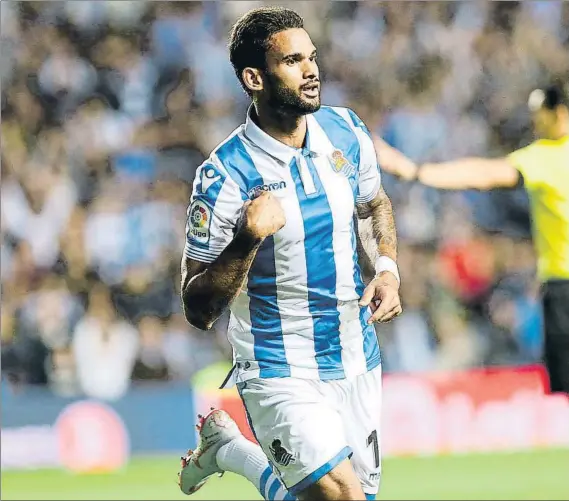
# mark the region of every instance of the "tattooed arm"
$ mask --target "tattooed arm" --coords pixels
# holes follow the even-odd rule
[[[371,218],[363,219],[358,219],[358,215],[357,212],[354,216],[354,223],[356,226],[356,237],[358,261],[364,282],[367,285],[375,276],[374,264],[379,256],[376,242],[373,238],[372,225]]]
[[[375,242],[376,250],[367,254],[373,256],[379,254],[378,258],[374,261],[376,274],[365,290],[360,300],[360,305],[364,307],[369,306],[374,313],[368,321],[370,324],[377,321],[387,321],[401,313],[401,307],[399,299],[399,275],[396,263],[397,251],[397,241],[391,203],[381,185],[381,179],[380,168],[378,164],[378,155],[370,132],[361,119],[352,110],[347,110],[344,114],[348,120],[352,122],[353,129],[357,138],[360,151],[356,205],[359,218],[363,220],[371,218],[371,238],[362,238],[363,245],[367,247],[369,241]],[[365,222],[362,231],[369,231]],[[389,154],[384,160],[390,161]]]
[[[357,206],[359,220],[358,229],[361,245],[372,262],[376,262],[377,258],[384,256],[395,262],[397,258],[397,240],[394,220],[391,203],[383,188],[380,188],[378,194],[369,202]],[[390,320],[402,312],[399,295],[399,278],[396,272],[386,270],[379,272],[366,288],[360,302],[361,306],[370,306],[374,312],[369,321],[371,323],[376,321],[385,322]]]
[[[380,256],[387,256],[396,262],[397,256],[397,242],[395,226],[391,202],[389,198],[381,186],[377,195],[371,202],[357,206],[358,216],[360,220],[367,220],[371,218],[371,224],[367,223],[362,225],[362,229],[360,233],[364,247],[371,258],[371,254],[366,246],[375,245]]]
[[[236,297],[243,285],[256,254],[264,239],[276,233],[285,223],[284,213],[278,200],[268,192],[263,192],[257,199],[246,203],[235,237],[214,262],[207,264],[185,257],[182,263],[182,278],[181,295],[184,313],[189,323],[202,330],[209,330],[217,318],[222,315]]]

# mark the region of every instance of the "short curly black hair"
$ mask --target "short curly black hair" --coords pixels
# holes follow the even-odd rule
[[[269,40],[275,34],[289,29],[304,28],[303,18],[293,10],[280,7],[263,7],[251,10],[241,17],[234,25],[231,31],[229,43],[230,60],[238,79],[246,92],[250,95],[250,91],[245,85],[242,78],[242,72],[246,67],[250,67],[262,69],[266,69],[266,54],[269,47]]]

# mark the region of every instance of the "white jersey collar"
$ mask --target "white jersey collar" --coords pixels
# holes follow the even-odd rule
[[[251,113],[253,106],[252,104],[248,111],[244,131],[245,136],[258,147],[271,156],[288,166],[292,160],[300,154],[308,154],[313,157],[323,153],[316,148],[311,139],[315,136],[314,126],[311,124],[314,119],[311,115],[307,115],[307,134],[308,136],[307,147],[300,149],[294,148],[283,143],[274,138],[261,129],[251,118]]]

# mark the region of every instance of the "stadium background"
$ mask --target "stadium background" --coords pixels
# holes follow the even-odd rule
[[[211,392],[229,361],[223,318],[211,333],[188,327],[181,314],[178,288],[186,209],[195,169],[217,143],[242,122],[248,103],[227,60],[226,37],[232,21],[259,2],[152,2],[137,1],[33,2],[1,1],[2,166],[1,188],[2,494],[4,499],[180,499],[174,481],[178,456],[194,443],[193,412],[220,401],[242,419],[233,395]],[[399,237],[404,315],[379,330],[386,375],[384,499],[569,499],[569,404],[545,394],[540,370],[541,322],[525,192],[521,189],[488,193],[447,193],[398,182],[385,173],[384,184],[394,203]],[[324,104],[351,106],[375,132],[418,162],[468,155],[502,155],[531,141],[530,119],[525,105],[528,93],[554,76],[569,76],[569,3],[558,1],[520,2],[278,2],[300,11],[320,53]],[[204,499],[250,499],[257,494],[246,482],[229,475],[203,490]],[[498,450],[526,449],[512,455]]]

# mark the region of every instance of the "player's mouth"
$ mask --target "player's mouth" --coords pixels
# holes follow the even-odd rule
[[[306,97],[311,98],[315,98],[319,96],[320,85],[317,81],[313,83],[307,84],[301,87],[301,91]]]

